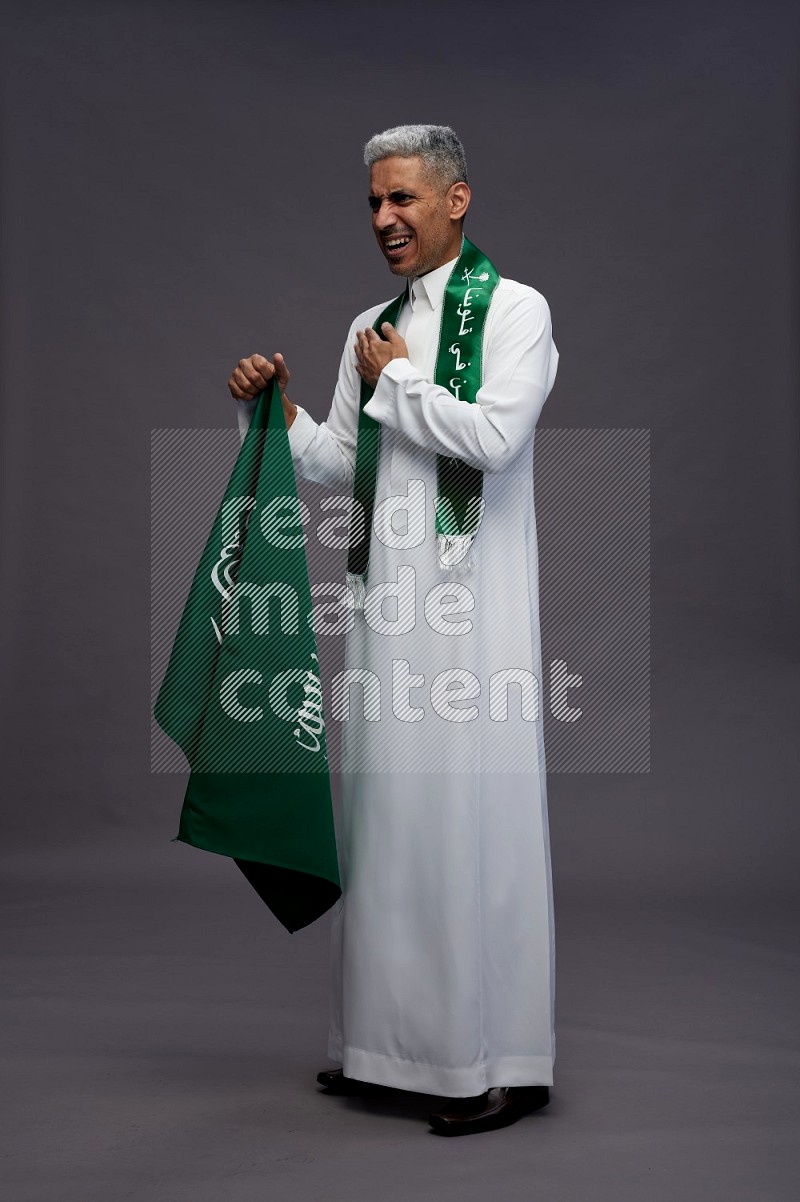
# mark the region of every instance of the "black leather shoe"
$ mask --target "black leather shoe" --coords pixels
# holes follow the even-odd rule
[[[446,1110],[429,1114],[429,1122],[435,1133],[449,1136],[482,1132],[510,1125],[524,1114],[540,1109],[549,1103],[549,1086],[530,1086],[526,1087],[496,1087],[473,1099],[452,1099],[452,1105]]]
[[[317,1074],[317,1082],[325,1088],[327,1093],[341,1095],[358,1095],[375,1091],[381,1088],[371,1083],[362,1082],[355,1079],[344,1077],[342,1067],[330,1070],[324,1070]]]

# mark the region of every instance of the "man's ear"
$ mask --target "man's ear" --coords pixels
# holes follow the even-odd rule
[[[459,181],[452,185],[449,193],[450,213],[451,219],[456,220],[463,218],[468,208],[471,197],[471,192],[468,185],[464,181]]]

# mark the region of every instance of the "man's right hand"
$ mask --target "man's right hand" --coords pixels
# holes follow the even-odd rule
[[[255,354],[240,361],[228,380],[228,386],[232,396],[238,400],[250,400],[257,396],[265,387],[274,374],[281,394],[287,427],[290,427],[296,414],[296,408],[285,394],[285,389],[291,377],[283,357],[279,352],[274,355],[274,364],[261,355]]]

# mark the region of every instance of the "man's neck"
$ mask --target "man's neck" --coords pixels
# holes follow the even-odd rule
[[[463,234],[461,234],[456,245],[450,247],[449,252],[445,252],[447,257],[442,259],[439,263],[410,278],[412,283],[416,279],[422,278],[437,270],[441,267],[451,264],[457,260],[460,255],[463,248],[464,242]]]

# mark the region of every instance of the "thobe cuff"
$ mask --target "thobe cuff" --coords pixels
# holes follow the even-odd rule
[[[425,378],[407,357],[391,359],[379,376],[373,395],[363,409],[364,413],[375,420],[393,428],[399,428],[399,420],[397,410],[395,386],[400,385],[409,380],[421,380]]]
[[[296,415],[288,431],[289,444],[293,459],[298,459],[303,455],[313,441],[318,425],[307,411],[298,404]]]
[[[237,400],[237,418],[240,437],[242,443],[243,443],[252,420],[256,406],[258,397],[255,397],[249,400]]]

